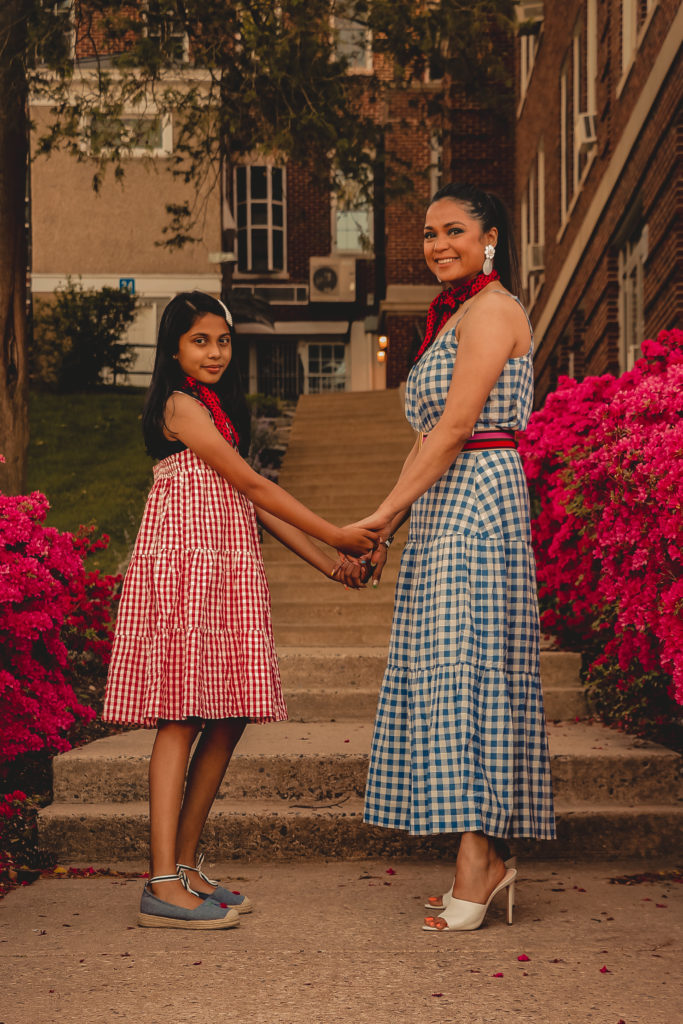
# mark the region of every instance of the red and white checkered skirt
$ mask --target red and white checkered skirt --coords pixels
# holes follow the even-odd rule
[[[254,721],[277,721],[287,719],[272,631],[269,592],[263,564],[253,504],[189,449],[162,460],[154,469],[154,480],[124,583],[117,619],[103,714],[105,720],[156,728],[157,720],[245,718]]]

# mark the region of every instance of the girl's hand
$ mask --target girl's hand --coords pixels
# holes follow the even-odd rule
[[[379,540],[377,531],[357,522],[339,529],[339,540],[336,546],[339,551],[351,556],[363,556],[368,552],[374,550]]]
[[[330,575],[332,579],[342,584],[345,588],[356,589],[364,589],[365,584],[362,580],[362,575],[363,565],[355,559],[348,559],[340,552],[338,560]]]

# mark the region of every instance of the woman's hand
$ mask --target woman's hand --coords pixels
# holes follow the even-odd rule
[[[364,566],[361,578],[364,584],[371,580],[373,587],[377,587],[380,581],[384,566],[385,566],[388,554],[388,549],[384,543],[380,543]]]
[[[336,545],[337,549],[345,554],[355,556],[363,556],[368,552],[374,550],[379,540],[379,536],[376,529],[368,527],[364,522],[347,525],[339,529],[339,539]]]
[[[352,525],[363,529],[370,530],[378,534],[380,540],[389,536],[391,532],[390,527],[395,514],[384,510],[380,506],[375,512]],[[377,540],[373,546],[372,547],[376,546]]]

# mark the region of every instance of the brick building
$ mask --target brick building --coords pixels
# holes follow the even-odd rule
[[[563,4],[526,2],[519,5],[522,28],[517,50],[516,174],[516,213],[524,282],[536,337],[537,400],[540,405],[561,374],[579,377],[629,369],[639,355],[641,340],[683,322],[683,195],[681,191],[683,69],[682,65],[683,11],[679,0],[568,0]]]
[[[280,166],[263,158],[235,167],[232,185],[234,208],[226,212],[217,186],[206,197],[202,238],[178,251],[160,248],[167,204],[192,199],[192,187],[174,178],[170,169],[175,129],[172,116],[157,124],[150,114],[150,142],[127,159],[123,188],[108,174],[97,197],[90,188],[91,168],[60,152],[34,163],[32,173],[32,287],[34,296],[47,296],[69,276],[80,277],[86,287],[131,286],[140,300],[139,315],[129,334],[139,354],[128,381],[145,386],[151,373],[158,321],[165,304],[177,291],[192,288],[221,293],[221,263],[230,262],[233,292],[242,299],[254,298],[269,302],[272,325],[261,322],[240,323],[241,357],[249,390],[292,397],[302,392],[343,389],[364,390],[394,386],[404,379],[422,327],[427,306],[439,289],[423,263],[422,230],[425,204],[444,176],[475,177],[485,186],[496,187],[511,201],[514,187],[511,133],[459,94],[443,79],[426,76],[409,89],[390,92],[382,106],[387,162],[398,158],[413,182],[408,196],[381,202],[377,189],[374,208],[354,201],[354,184],[349,182],[346,200],[337,198],[300,165]],[[359,24],[337,17],[338,48],[350,62],[349,74],[387,76],[386,66],[373,50],[371,37]],[[427,112],[427,100],[436,100],[447,113],[445,135],[438,143]],[[74,35],[73,50],[76,61],[87,70],[90,44]],[[32,114],[39,127],[44,111],[34,106]],[[70,2],[60,3],[68,27]],[[379,338],[388,339],[387,350],[380,349]]]

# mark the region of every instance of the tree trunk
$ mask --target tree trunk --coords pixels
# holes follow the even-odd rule
[[[25,198],[28,151],[28,98],[24,64],[26,53],[26,19],[30,3],[25,0],[5,0],[0,6],[0,95],[2,99],[0,106],[0,452],[6,461],[0,464],[0,490],[11,494],[22,493],[25,488],[26,457],[28,441],[28,396],[26,286],[27,260],[25,218]]]

